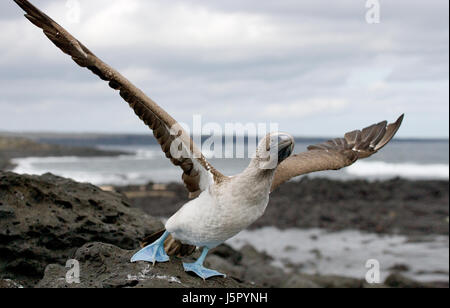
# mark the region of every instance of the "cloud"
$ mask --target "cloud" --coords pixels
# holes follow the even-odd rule
[[[206,121],[224,122],[279,122],[282,130],[304,135],[332,135],[385,119],[393,119],[400,113],[407,112],[406,124],[399,133],[404,136],[448,136],[448,87],[448,1],[413,2],[405,0],[382,2],[381,25],[368,25],[365,21],[365,3],[351,0],[282,1],[254,0],[242,1],[176,0],[172,1],[152,0],[80,0],[80,21],[72,22],[65,1],[33,0],[35,4],[60,23],[105,61],[120,71],[181,122],[191,123],[193,114],[203,114]],[[0,94],[0,130],[116,131],[142,132],[146,129],[114,92],[90,73],[78,67],[65,55],[55,48],[41,32],[23,18],[13,1],[1,1],[0,6]],[[34,118],[25,114],[32,107]],[[319,126],[317,118],[328,124]]]
[[[340,99],[327,99],[316,98],[287,104],[272,104],[268,105],[264,108],[262,112],[263,116],[270,117],[272,116],[283,119],[289,118],[292,119],[301,119],[308,116],[319,115],[326,113],[333,113],[336,111],[342,110],[348,105],[347,101]]]

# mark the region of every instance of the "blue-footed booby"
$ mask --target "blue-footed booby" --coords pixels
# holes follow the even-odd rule
[[[193,253],[196,247],[204,248],[200,257],[195,263],[184,263],[184,269],[205,279],[215,276],[226,276],[218,272],[204,267],[203,263],[209,250],[216,247],[248,227],[263,215],[268,204],[270,195],[278,186],[295,177],[313,172],[327,170],[337,170],[350,165],[360,159],[368,157],[382,149],[394,136],[402,123],[403,115],[392,125],[384,121],[361,130],[352,131],[343,137],[328,141],[322,144],[310,146],[306,152],[293,155],[294,139],[290,134],[275,132],[262,139],[247,169],[242,173],[232,177],[224,176],[207,161],[190,137],[171,116],[118,72],[101,60],[79,41],[57,23],[26,0],[13,0],[26,12],[25,17],[42,30],[49,39],[80,66],[85,67],[108,83],[111,88],[118,90],[121,96],[152,131],[170,162],[182,169],[182,179],[192,199],[168,220],[163,229],[143,240],[143,248],[132,257],[131,262],[144,261],[153,263],[160,262],[167,262],[171,256],[185,257]]]

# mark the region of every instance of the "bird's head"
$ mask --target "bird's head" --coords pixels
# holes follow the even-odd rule
[[[294,138],[290,134],[278,132],[274,133],[271,133],[261,140],[257,148],[256,154],[256,158],[259,163],[259,167],[262,169],[274,169],[282,162],[290,156],[293,152],[295,144]]]

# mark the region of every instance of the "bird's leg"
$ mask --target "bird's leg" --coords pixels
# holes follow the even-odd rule
[[[198,276],[204,280],[216,276],[221,276],[225,277],[227,276],[223,274],[214,270],[208,269],[203,266],[204,261],[209,251],[208,247],[204,247],[201,255],[198,260],[194,263],[183,263],[184,269],[187,272],[193,272],[198,275]]]
[[[165,262],[169,261],[169,257],[165,251],[164,246],[164,242],[167,238],[169,236],[169,232],[166,231],[158,240],[142,249],[138,252],[131,258],[131,262],[144,261],[151,262],[154,266],[156,262]]]

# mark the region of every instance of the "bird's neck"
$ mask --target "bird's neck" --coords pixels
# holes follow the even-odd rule
[[[247,183],[258,183],[261,188],[269,191],[273,180],[276,169],[267,169],[261,168],[262,164],[258,158],[253,158],[246,170],[240,175],[247,180]]]
[[[233,202],[246,210],[250,210],[257,217],[263,214],[269,201],[270,191],[275,172],[274,170],[265,170],[260,168],[260,163],[256,160],[252,160],[252,161],[246,170],[240,174],[232,178],[230,182],[230,187],[233,192],[232,197],[237,199]]]

